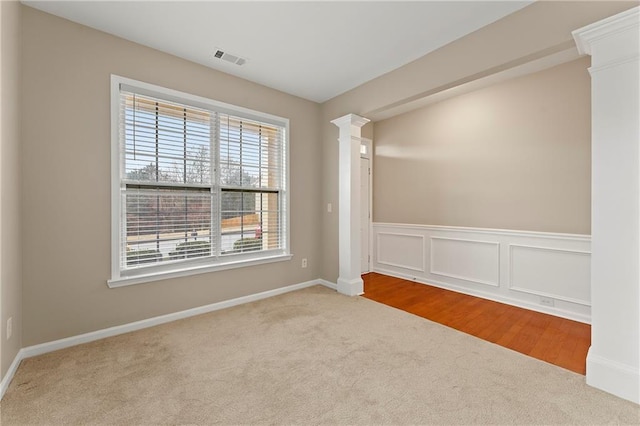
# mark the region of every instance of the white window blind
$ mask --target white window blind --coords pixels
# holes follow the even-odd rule
[[[118,275],[125,276],[197,266],[207,263],[218,264],[286,252],[286,182],[285,127],[229,113],[228,108],[202,108],[202,102],[175,102],[175,96],[150,96],[143,89],[139,94],[128,85],[119,88],[118,124],[120,165],[119,170]]]

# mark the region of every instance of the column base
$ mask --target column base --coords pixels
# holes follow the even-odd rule
[[[355,296],[364,294],[364,284],[362,278],[358,277],[357,279],[346,279],[340,277],[337,281],[337,291],[342,294],[350,296]]]
[[[586,383],[591,386],[612,394],[640,405],[640,373],[638,368],[622,364],[614,360],[610,360],[595,354],[592,347],[588,350],[587,360]]]

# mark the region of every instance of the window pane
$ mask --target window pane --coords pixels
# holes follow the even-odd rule
[[[146,264],[209,256],[213,253],[211,233],[211,216],[212,194],[207,191],[188,190],[142,189],[129,188],[125,191],[124,200],[126,215],[126,246],[121,261],[124,266],[130,268]]]
[[[141,96],[123,93],[124,147],[124,177],[127,181],[144,182],[199,184],[211,184],[211,155],[210,151],[211,137],[211,114],[207,111]]]
[[[278,193],[231,191],[222,191],[221,198],[221,254],[229,254],[281,248],[280,228],[279,197]]]
[[[220,151],[221,185],[232,187],[281,189],[283,180],[282,157],[283,131],[278,128],[264,124],[225,115],[220,115]]]

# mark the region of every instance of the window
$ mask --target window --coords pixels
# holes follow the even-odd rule
[[[288,247],[287,142],[288,120],[119,77],[112,76],[112,278],[108,285],[118,286],[183,275],[273,261],[290,259]]]

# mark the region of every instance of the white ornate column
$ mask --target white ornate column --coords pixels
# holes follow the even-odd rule
[[[591,273],[592,324],[592,342],[587,355],[587,384],[640,404],[640,84],[640,8],[636,7],[578,30],[573,34],[580,53],[592,55],[590,71],[592,82],[592,240]]]
[[[340,293],[351,296],[359,295],[365,293],[360,268],[361,245],[360,226],[360,161],[361,127],[370,121],[367,119],[353,114],[349,114],[331,121],[339,128],[339,243],[339,276],[337,282],[337,289]]]

